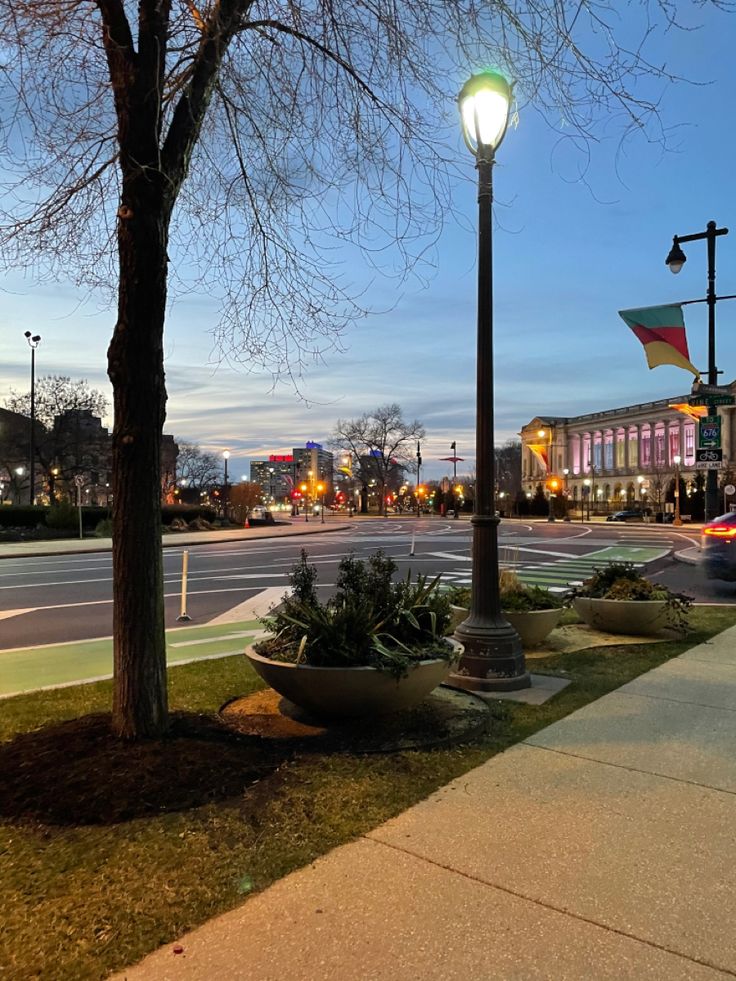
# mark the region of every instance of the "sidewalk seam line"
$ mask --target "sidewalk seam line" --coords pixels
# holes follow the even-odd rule
[[[615,690],[616,694],[633,697],[645,698],[653,700],[663,701],[674,704],[687,705],[712,709],[718,711],[736,712],[736,707],[719,706],[687,700],[674,698],[646,693],[624,690],[624,686]],[[626,684],[631,684],[634,682],[630,682]]]
[[[633,766],[616,763],[574,753],[526,741],[514,745],[521,745],[596,764],[624,770],[629,772],[652,776],[665,780],[731,796],[736,796],[736,791],[701,783],[695,781],[669,775],[656,771],[646,770]]]
[[[614,926],[604,924],[568,909],[564,909],[542,899],[536,899],[503,885],[489,881],[471,873],[462,871],[399,846],[379,839],[370,837],[370,833],[362,837],[371,843],[383,846],[472,881],[565,916],[652,948],[717,971],[731,977],[736,977],[736,972],[697,957],[682,953],[654,941],[637,936]]]

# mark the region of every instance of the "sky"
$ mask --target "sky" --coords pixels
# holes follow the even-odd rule
[[[710,219],[732,230],[717,243],[717,293],[736,294],[736,210],[734,193],[736,58],[736,15],[706,8],[690,14],[687,23],[700,29],[654,36],[651,53],[688,82],[658,85],[661,119],[669,131],[670,151],[637,136],[622,147],[615,131],[591,146],[591,159],[581,180],[581,158],[560,142],[557,124],[524,105],[498,152],[495,170],[494,315],[496,442],[512,438],[536,415],[570,416],[684,394],[693,377],[674,366],[648,370],[641,345],[616,314],[619,309],[703,297],[706,289],[706,252],[702,241],[683,246],[689,260],[677,278],[663,264],[675,234],[702,232]],[[286,452],[310,439],[326,444],[338,418],[352,418],[388,402],[399,402],[408,418],[421,420],[428,433],[422,447],[425,479],[439,478],[452,471],[440,459],[449,456],[452,440],[469,470],[474,459],[477,211],[475,163],[458,136],[458,158],[466,157],[467,181],[455,188],[459,222],[450,216],[436,249],[432,273],[397,289],[392,282],[374,281],[370,299],[377,312],[349,327],[342,351],[313,367],[301,382],[301,397],[285,384],[274,387],[270,375],[240,371],[222,363],[211,338],[219,312],[209,297],[189,295],[174,302],[168,318],[165,341],[168,408],[165,431],[217,453],[230,449],[230,478],[248,476],[250,460]],[[30,355],[23,334],[26,329],[43,336],[36,355],[36,374],[67,374],[110,393],[104,357],[114,323],[114,312],[68,283],[38,285],[20,275],[0,278],[0,404],[13,389],[29,389]],[[717,311],[717,360],[724,382],[736,379],[736,301],[723,301]],[[685,308],[691,359],[701,370],[707,367],[706,307],[699,304]]]

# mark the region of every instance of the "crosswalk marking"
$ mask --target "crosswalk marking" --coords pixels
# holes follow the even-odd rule
[[[583,555],[569,557],[546,563],[524,563],[499,561],[499,569],[512,569],[525,585],[544,587],[555,593],[565,593],[591,576],[595,570],[604,567],[612,561],[621,562],[627,561],[632,563],[636,569],[642,570],[647,563],[666,554],[668,550],[662,548],[661,543],[657,543],[657,547],[629,547],[622,546],[608,547]],[[464,586],[471,584],[472,580],[469,568],[458,569],[442,574],[443,581],[448,584]]]

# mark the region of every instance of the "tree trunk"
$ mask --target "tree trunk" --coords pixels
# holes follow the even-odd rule
[[[114,668],[113,731],[122,738],[135,739],[161,736],[168,726],[161,533],[160,445],[165,413],[166,396],[163,360],[163,336],[166,300],[168,227],[170,212],[164,196],[161,175],[140,166],[124,182],[118,225],[120,277],[117,323],[108,352],[108,372],[114,392],[113,469],[113,534]]]

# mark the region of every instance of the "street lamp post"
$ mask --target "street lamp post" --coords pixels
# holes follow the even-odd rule
[[[587,519],[590,520],[590,505],[591,483],[591,478],[585,478],[583,482],[587,504]],[[585,501],[581,509],[581,521],[585,519]]]
[[[675,513],[673,524],[675,526],[682,526],[683,523],[681,519],[680,508],[680,472],[681,456],[676,455],[672,458],[675,466],[675,484],[674,491]]]
[[[317,493],[320,497],[320,505],[321,523],[324,523],[324,497],[325,485],[320,481],[316,486]]]
[[[548,481],[553,472],[552,465],[552,440],[553,436],[551,427],[548,434],[544,429],[538,430],[538,438],[543,439],[548,435],[547,470]],[[553,506],[553,496],[551,490],[548,485],[548,522],[555,522]]]
[[[672,247],[665,261],[671,272],[678,275],[686,261],[686,256],[680,247],[680,243],[693,241],[706,240],[707,246],[707,274],[708,282],[706,300],[708,308],[708,384],[713,386],[717,385],[718,374],[715,351],[715,310],[717,299],[715,288],[715,258],[716,238],[729,233],[727,228],[717,228],[716,221],[709,221],[706,227],[706,231],[684,236],[674,236]],[[705,521],[711,521],[717,516],[719,508],[718,479],[717,471],[709,469],[706,476],[705,501]],[[709,402],[707,415],[711,416],[717,414],[717,407]]]
[[[223,516],[227,521],[228,507],[228,463],[230,456],[230,451],[226,449],[223,453],[224,461],[224,477],[223,500]]]
[[[517,690],[531,685],[519,636],[502,614],[500,596],[498,547],[498,519],[495,504],[494,394],[493,387],[492,174],[495,152],[502,140],[507,126],[511,87],[503,76],[495,72],[484,72],[472,77],[463,87],[458,99],[466,145],[476,158],[479,214],[477,360],[476,391],[476,485],[473,517],[472,586],[469,616],[457,628],[455,636],[465,649],[459,664],[451,676],[454,684],[476,691]]]
[[[41,335],[32,335],[30,331],[26,331],[24,335],[31,350],[31,394],[30,415],[31,419],[30,434],[30,466],[29,468],[30,480],[29,503],[33,506],[35,498],[35,352],[41,340]]]
[[[309,519],[308,512],[308,487],[307,483],[302,483],[300,486],[305,502],[304,507],[305,518],[305,522],[308,523]]]

